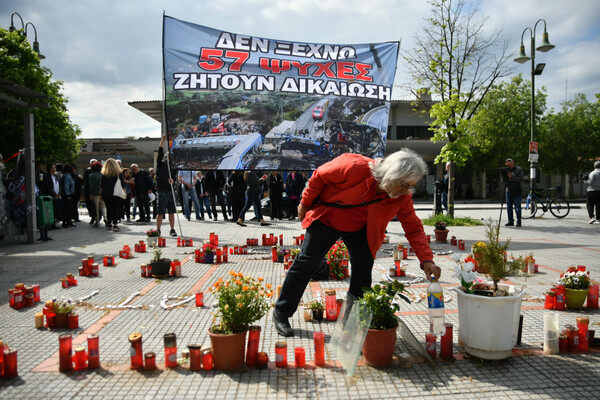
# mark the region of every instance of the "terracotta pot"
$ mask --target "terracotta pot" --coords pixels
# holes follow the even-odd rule
[[[587,297],[588,289],[572,289],[566,288],[565,303],[568,309],[581,309]]]
[[[68,323],[68,313],[56,313],[55,316],[55,326],[58,328],[68,328],[69,324]]]
[[[449,231],[447,230],[434,230],[435,236],[437,242],[447,242],[447,237],[449,233]]]
[[[247,331],[236,334],[216,334],[209,331],[208,333],[211,341],[212,351],[215,369],[225,371],[232,371],[244,366],[244,360],[246,337]]]
[[[487,268],[484,264],[483,266],[481,262],[482,255],[479,253],[474,253],[475,265],[475,270],[479,273],[486,274],[487,272]]]
[[[383,330],[369,329],[362,347],[362,351],[363,357],[368,366],[381,367],[389,365],[393,358],[397,336],[396,331],[396,327]]]
[[[167,259],[162,259],[164,260],[151,262],[150,264],[152,268],[152,274],[155,276],[162,276],[169,275],[170,271],[170,268],[171,260]]]

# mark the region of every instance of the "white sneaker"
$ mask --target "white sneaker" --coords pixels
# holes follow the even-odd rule
[[[595,220],[597,219],[592,218],[588,221],[588,224],[592,224],[599,221]]]

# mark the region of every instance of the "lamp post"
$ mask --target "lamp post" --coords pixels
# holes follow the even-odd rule
[[[539,19],[535,24],[533,28],[525,28],[522,33],[518,57],[513,60],[521,64],[531,60],[531,142],[535,141],[535,75],[541,75],[546,63],[541,63],[536,66],[535,63],[535,50],[546,52],[556,47],[550,43],[548,39],[548,34],[546,30],[546,21],[543,19]],[[542,40],[542,44],[536,48],[535,43],[535,34],[537,26],[542,21],[544,25],[544,30]],[[535,185],[534,182],[536,177],[535,166],[536,160],[530,157],[530,190],[534,190]],[[523,43],[524,35],[528,30],[530,34],[531,42],[531,55],[529,58],[525,53],[525,47]]]

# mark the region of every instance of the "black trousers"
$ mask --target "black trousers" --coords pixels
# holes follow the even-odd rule
[[[282,194],[280,193],[270,193],[271,206],[270,215],[271,218],[277,218],[281,219],[282,217]]]
[[[356,298],[362,297],[362,288],[371,286],[372,280],[371,276],[374,260],[368,245],[366,227],[356,232],[340,232],[315,220],[306,231],[305,238],[300,253],[295,259],[287,274],[282,286],[280,295],[275,304],[275,308],[281,316],[289,318],[295,313],[310,280],[314,274],[321,261],[336,241],[341,238],[346,245],[350,254],[351,272],[349,292]]]
[[[587,203],[586,203],[589,216],[590,219],[594,217],[594,208],[595,210],[595,219],[600,221],[600,191],[588,191],[587,194]]]
[[[209,189],[209,193],[210,201],[212,212],[213,217],[217,217],[216,205],[218,200],[221,207],[224,219],[228,219],[225,202],[222,190],[218,189]]]
[[[109,224],[115,226],[118,224],[121,208],[122,199],[116,196],[102,196],[103,200],[104,200],[107,212],[107,219]]]

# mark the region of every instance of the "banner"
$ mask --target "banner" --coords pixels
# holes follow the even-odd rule
[[[217,30],[164,16],[163,25],[163,54],[165,85],[166,122],[170,141],[173,167],[177,169],[208,170],[212,169],[311,170],[343,153],[350,152],[363,154],[370,157],[383,157],[385,150],[392,87],[396,70],[399,42],[363,44],[328,44],[293,42],[256,37]]]

